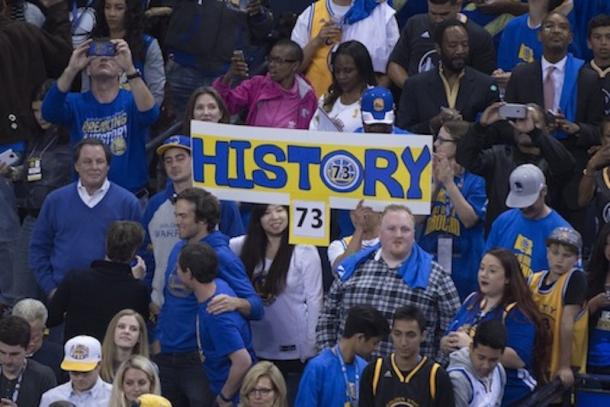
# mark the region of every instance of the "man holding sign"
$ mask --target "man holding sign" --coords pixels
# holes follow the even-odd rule
[[[391,321],[394,312],[399,306],[413,305],[422,311],[427,322],[426,329],[428,333],[422,345],[422,355],[435,358],[439,349],[439,340],[459,307],[460,301],[457,292],[449,274],[414,242],[414,217],[407,207],[399,205],[388,205],[382,215],[378,245],[363,250],[345,260],[337,269],[339,277],[333,284],[328,295],[318,321],[317,332],[317,342],[320,349],[333,346],[343,330],[346,316],[349,309],[356,305],[370,304],[383,313],[387,320]],[[377,355],[385,356],[392,350],[390,342],[382,341]]]

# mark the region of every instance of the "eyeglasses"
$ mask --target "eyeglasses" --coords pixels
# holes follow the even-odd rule
[[[274,390],[273,388],[264,388],[260,387],[262,388],[252,388],[249,393],[249,396],[254,396],[265,397],[271,394]]]
[[[270,64],[283,64],[299,62],[297,60],[293,59],[287,59],[279,57],[274,57],[268,56],[266,59],[267,63]]]
[[[449,143],[457,143],[457,141],[455,140],[444,138],[441,136],[437,136],[436,140],[440,143],[438,144]]]

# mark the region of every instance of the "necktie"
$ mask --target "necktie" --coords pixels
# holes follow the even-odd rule
[[[553,73],[556,68],[553,66],[547,67],[547,72],[543,82],[544,99],[545,109],[548,110],[553,110],[554,106],[555,96],[555,82],[553,77]]]

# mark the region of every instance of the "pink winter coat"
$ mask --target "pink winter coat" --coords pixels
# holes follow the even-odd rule
[[[260,109],[261,105],[265,102],[272,101],[277,101],[286,98],[286,92],[282,91],[279,84],[275,82],[267,75],[258,75],[244,81],[232,90],[229,86],[222,83],[221,78],[216,79],[212,85],[220,94],[223,98],[230,113],[235,114],[244,109],[248,110],[246,124],[254,126],[260,126],[262,122],[268,123],[268,120],[264,120],[261,116],[261,110],[264,115],[264,108]],[[311,120],[317,108],[317,100],[312,87],[306,79],[298,74],[295,78],[299,100],[297,105],[298,111],[295,128],[300,129],[308,129]],[[280,108],[293,109],[295,104],[293,99],[280,104]]]

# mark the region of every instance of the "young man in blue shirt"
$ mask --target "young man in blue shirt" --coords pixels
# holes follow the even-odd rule
[[[322,350],[316,357],[309,361],[304,371],[295,403],[295,407],[358,406],[358,393],[360,377],[367,363],[362,357],[368,357],[374,350],[381,339],[388,335],[389,331],[388,323],[382,313],[370,306],[361,305],[351,308],[348,314],[343,335],[336,346]]]
[[[222,294],[234,297],[235,293],[225,281],[218,277],[218,260],[215,250],[206,244],[198,242],[186,245],[182,249],[178,260],[177,275],[188,288],[192,289],[199,305],[196,320],[197,345],[210,385],[210,389],[216,397],[215,401],[219,407],[233,406],[233,402],[237,402],[242,379],[255,360],[249,323],[238,311],[232,311],[214,314],[209,311],[208,307],[213,298]]]

